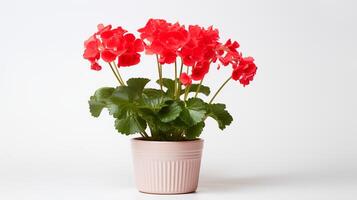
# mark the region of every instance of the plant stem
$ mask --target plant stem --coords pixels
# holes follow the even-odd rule
[[[190,87],[191,86],[186,86],[185,90],[184,101],[186,101]]]
[[[121,81],[124,86],[125,84],[125,82],[124,82],[122,77],[121,76],[119,72],[118,67],[115,62],[113,62],[115,71],[117,72],[117,74]]]
[[[162,82],[162,67],[160,63],[159,62],[159,58],[157,54],[156,53],[157,65],[158,69],[159,79],[160,87],[161,91],[163,91]]]
[[[222,89],[231,79],[231,77],[229,77],[220,87],[209,102],[209,104],[211,104],[215,98]]]
[[[120,85],[125,85],[123,83],[115,71],[111,63],[107,63],[109,64],[112,71],[118,81]]]
[[[182,82],[178,81],[178,88],[176,94],[176,99],[179,98],[180,98],[181,92],[181,83]],[[181,65],[179,75],[180,78],[182,73],[183,67],[183,62],[181,58]]]
[[[176,95],[178,87],[177,82],[177,62],[175,59],[175,66],[174,71],[175,69],[174,75],[175,73],[174,87],[174,93],[173,96],[174,94],[174,99],[176,99]]]
[[[196,91],[195,95],[195,99],[197,97],[198,93],[200,90],[202,83],[204,79],[203,77],[199,84]]]
[[[189,85],[190,86],[186,86],[185,89],[184,101],[186,101],[189,91],[189,90],[191,86]],[[189,66],[187,66],[186,74],[187,73],[188,75],[189,71]]]
[[[183,69],[184,64],[183,63],[182,58],[181,60],[181,64],[180,71],[179,75],[181,76]]]
[[[147,135],[146,131],[143,131],[142,133],[145,137],[149,138],[148,133]]]
[[[139,132],[140,135],[144,138],[145,138],[145,135],[141,132]]]

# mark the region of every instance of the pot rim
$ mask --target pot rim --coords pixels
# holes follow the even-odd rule
[[[179,141],[166,141],[150,140],[146,140],[142,138],[144,137],[135,137],[137,138],[132,138],[131,140],[132,142],[136,142],[153,143],[158,143],[162,144],[167,143],[165,144],[176,143],[199,143],[204,142],[204,139],[198,138],[193,140]]]

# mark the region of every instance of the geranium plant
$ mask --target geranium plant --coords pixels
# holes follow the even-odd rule
[[[101,24],[97,25],[99,30],[84,42],[85,48],[83,57],[90,62],[91,69],[98,71],[102,69],[102,65],[99,60],[106,62],[119,83],[117,87],[102,87],[95,91],[94,95],[90,97],[89,104],[91,115],[97,118],[105,107],[114,118],[116,131],[126,135],[139,134],[145,139],[152,140],[178,141],[187,140],[192,140],[199,137],[205,125],[205,120],[210,117],[217,121],[219,128],[223,130],[226,126],[230,125],[233,119],[226,109],[225,103],[214,103],[215,98],[226,84],[231,80],[237,81],[244,86],[248,85],[256,73],[257,68],[252,57],[243,57],[239,50],[239,43],[230,39],[225,42],[219,42],[219,31],[211,26],[207,28],[196,25],[184,26],[177,23],[170,23],[161,19],[150,19],[144,27],[139,29],[140,38],[120,27],[114,28],[110,25],[105,26]],[[157,88],[151,88],[145,87],[150,80],[146,78],[134,78],[124,81],[120,74],[120,68],[133,66],[139,64],[143,52],[148,55],[155,57],[157,64],[152,68],[158,72]],[[221,66],[231,68],[231,72],[226,80],[207,102],[199,98],[199,94],[209,96],[210,92],[209,87],[203,85],[204,78],[211,69],[216,64],[218,71]],[[171,67],[173,72],[172,79],[162,76],[162,67]]]

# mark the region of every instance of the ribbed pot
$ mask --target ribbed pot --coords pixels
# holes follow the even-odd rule
[[[136,186],[140,192],[158,194],[177,194],[188,193],[196,191],[198,184],[202,151],[203,145],[203,140],[200,139],[191,141],[151,141],[141,140],[140,138],[132,139],[132,147],[134,167],[134,171]]]

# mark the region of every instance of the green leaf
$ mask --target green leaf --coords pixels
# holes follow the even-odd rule
[[[138,93],[141,93],[146,85],[150,80],[151,79],[143,78],[132,78],[128,80],[127,79],[127,83],[128,87],[129,87],[133,90]]]
[[[166,93],[168,96],[173,97],[174,95],[175,85],[175,81],[171,79],[166,78],[162,78],[162,81],[163,87],[167,88]],[[159,84],[160,84],[160,78],[159,80],[155,81]]]
[[[108,103],[107,106],[106,106],[109,111],[109,114],[113,116],[114,118],[118,118],[120,117],[122,113],[119,105],[112,103]]]
[[[132,89],[126,86],[120,86],[116,88],[115,89],[111,96],[110,101],[116,104],[125,103],[133,101],[134,98],[136,94]]]
[[[202,132],[205,125],[205,124],[203,121],[193,126],[188,128],[185,134],[186,138],[189,139],[194,139],[200,136],[201,132]]]
[[[210,92],[210,88],[206,86],[202,85],[201,85],[199,90],[198,92],[203,94],[207,96],[209,96]],[[192,92],[196,92],[199,86],[199,84],[191,84],[190,88],[189,89],[189,93]],[[181,95],[185,93],[185,90],[181,90]]]
[[[116,119],[115,123],[115,127],[117,130],[119,132],[126,135],[134,134],[139,132],[143,132],[146,128],[146,121],[141,118],[134,113],[132,113],[124,117]]]
[[[171,131],[169,130],[173,127],[168,123],[165,123],[160,120],[157,113],[156,113],[149,109],[147,109],[143,108],[145,109],[140,109],[138,113],[140,117],[146,121],[150,128],[152,134],[155,134],[162,131],[164,132]]]
[[[181,130],[179,131],[182,132],[186,129],[187,129],[188,125],[187,127],[187,124],[179,117],[174,120],[170,122],[171,127],[172,127],[177,130]]]
[[[88,100],[90,112],[93,117],[99,117],[100,114],[102,110],[106,105],[106,104],[100,101],[97,101],[95,97],[96,96],[91,96],[89,102]]]
[[[146,127],[146,122],[139,116],[140,102],[139,104],[141,98],[143,89],[145,85],[148,81],[148,79],[137,78],[139,79],[128,79],[128,86],[120,86],[115,89],[111,97],[107,107],[108,107],[109,111],[116,119],[115,126],[118,131],[126,135],[144,131]]]
[[[140,107],[142,108],[146,108],[150,109],[155,112],[157,112],[162,108],[166,106],[167,106],[166,101],[170,100],[170,98],[166,97],[164,93],[160,90],[152,89],[146,89],[143,91],[142,98],[140,103]]]
[[[180,114],[182,110],[182,105],[181,101],[180,103],[176,101],[171,101],[168,106],[163,107],[159,112],[158,115],[159,119],[163,122],[169,122],[175,120]]]
[[[118,87],[113,91],[111,99],[113,103],[120,104],[120,103],[131,102],[140,98],[142,94],[142,92],[146,84],[150,81],[149,79],[141,78],[132,78],[127,81],[128,86],[120,86]]]
[[[104,88],[100,88],[97,90],[96,91],[94,95],[96,98],[96,99],[100,101],[101,100],[105,101],[106,100],[111,96],[114,90],[114,88],[110,87],[102,87]]]
[[[232,116],[231,116],[227,110],[224,109],[226,108],[225,104],[221,104],[217,103],[218,104],[207,104],[208,106],[209,111],[208,116],[209,116],[216,120],[218,124],[220,129],[222,130],[226,128],[226,126],[230,125],[233,120]]]
[[[104,107],[106,107],[107,103],[108,103],[109,99],[112,94],[114,90],[114,88],[108,87],[98,88],[93,96],[91,96],[89,102],[88,100],[90,112],[92,116],[97,117],[99,116]]]
[[[206,112],[206,105],[204,101],[198,98],[191,98],[186,101],[186,106],[183,110],[180,115],[180,117],[184,122],[190,126],[194,125],[204,120]]]
[[[160,97],[165,95],[166,94],[162,91],[158,89],[148,88],[147,88],[143,90],[143,94],[147,95],[145,96],[154,97]]]

